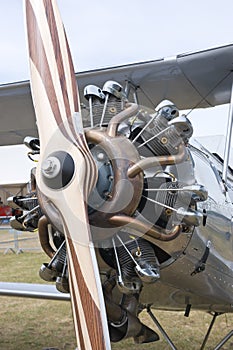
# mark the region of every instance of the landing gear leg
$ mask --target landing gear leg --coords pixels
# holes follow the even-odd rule
[[[233,330],[231,330],[223,339],[215,348],[214,350],[218,350],[222,348],[221,347],[233,336]]]
[[[154,315],[151,310],[150,305],[147,309],[147,311],[149,315],[153,321],[160,331],[164,338],[170,346],[172,350],[178,350],[173,343],[167,334]],[[210,334],[217,317],[218,316],[222,314],[223,313],[219,313],[216,312],[213,314],[213,318],[208,329],[205,337],[201,346],[200,350],[204,350],[205,347]],[[233,335],[233,330],[231,330],[218,344],[213,350],[220,350],[224,344],[228,342],[228,341]]]
[[[200,350],[204,350],[206,344],[212,329],[218,315],[219,317],[220,313],[215,312],[213,316],[212,320],[210,324],[204,339],[201,347]]]
[[[205,347],[207,341],[209,337],[209,336],[214,324],[217,317],[218,316],[222,314],[223,313],[216,313],[218,312],[214,313],[213,318],[211,322],[205,337],[200,350],[203,350]],[[213,350],[217,350],[221,349],[224,344],[233,336],[233,330],[231,330],[218,344]]]
[[[152,320],[156,325],[160,331],[164,338],[170,346],[172,350],[178,350],[173,343],[163,328],[160,324],[159,322],[152,312],[149,306],[147,309],[147,311]]]

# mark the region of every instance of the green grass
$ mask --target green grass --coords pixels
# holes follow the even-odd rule
[[[47,347],[53,347],[63,350],[75,350],[75,340],[70,302],[64,302],[41,300],[17,298],[0,297],[0,350],[41,350]],[[182,312],[169,312],[155,311],[156,316],[179,350],[199,350],[206,331],[211,320],[211,316],[202,312],[192,312],[189,318],[184,317]],[[0,280],[5,281],[43,283],[38,274],[38,270],[43,262],[48,262],[48,259],[44,253],[25,253],[17,255],[12,254],[0,254],[0,263],[1,267]],[[233,328],[233,315],[223,315],[218,317],[207,346],[205,350],[213,350],[214,346]],[[130,349],[147,350],[169,350],[170,348],[162,337],[160,341],[155,343],[139,346],[134,344],[131,339],[112,345],[112,350],[126,350]],[[140,316],[144,322],[155,329],[160,334],[145,312]],[[231,340],[221,349],[226,350],[233,349],[233,339]]]
[[[0,301],[1,305],[0,312],[1,316],[0,321],[0,350],[17,350],[21,348],[24,350],[41,349],[52,346],[60,349],[73,350],[75,347],[75,341],[70,303],[64,302],[18,298],[1,297]],[[1,272],[0,281],[24,282],[37,283],[44,283],[37,274],[42,263],[48,261],[47,257],[42,253],[24,253],[18,255],[12,254],[0,255]]]

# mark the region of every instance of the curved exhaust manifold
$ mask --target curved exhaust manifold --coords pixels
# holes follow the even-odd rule
[[[153,224],[146,224],[132,218],[141,200],[144,177],[143,171],[157,165],[168,165],[180,163],[186,160],[188,156],[185,145],[181,142],[177,155],[158,156],[141,159],[139,154],[136,148],[130,140],[122,135],[118,135],[118,128],[120,124],[138,111],[138,105],[129,103],[127,108],[111,119],[107,128],[102,128],[90,129],[85,132],[86,139],[91,147],[99,146],[107,156],[108,161],[112,168],[113,176],[113,185],[104,202],[89,215],[89,220],[92,227],[93,237],[94,241],[110,237],[121,227],[126,226],[133,226],[135,230],[146,234],[147,232],[156,239],[161,240],[170,240],[175,238],[181,231],[181,227],[179,224],[169,232],[163,232],[157,228],[153,228]]]

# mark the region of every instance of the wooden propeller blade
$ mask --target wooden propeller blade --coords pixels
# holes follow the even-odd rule
[[[41,146],[41,152],[39,165],[37,169],[37,180],[39,189],[53,204],[60,212],[62,218],[66,238],[69,263],[69,278],[74,321],[78,347],[79,350],[98,350],[111,349],[108,330],[107,321],[101,284],[95,252],[91,237],[88,221],[86,200],[97,179],[97,169],[86,143],[83,131],[77,88],[72,61],[63,26],[55,0],[25,0],[27,29],[31,75],[31,86]],[[70,164],[67,168],[67,158]],[[65,155],[64,160],[61,156]]]

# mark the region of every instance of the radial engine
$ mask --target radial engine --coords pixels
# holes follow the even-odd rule
[[[92,238],[95,245],[101,273],[108,317],[112,330],[111,338],[117,341],[120,337],[116,331],[124,320],[133,314],[133,328],[139,322],[137,318],[138,300],[143,285],[153,283],[160,279],[162,269],[172,263],[187,244],[195,227],[199,226],[202,216],[197,210],[198,203],[206,201],[208,195],[206,189],[195,178],[192,156],[189,150],[189,140],[193,132],[192,124],[185,115],[181,115],[172,101],[163,101],[153,110],[129,101],[125,91],[121,85],[113,81],[107,81],[102,88],[89,84],[84,90],[85,103],[82,107],[82,115],[85,133],[89,148],[98,168],[98,180],[87,201],[87,207]],[[32,191],[24,198],[17,196],[10,199],[11,205],[24,210],[23,216],[12,219],[12,226],[24,230],[34,230],[38,228],[41,245],[50,259],[49,263],[43,264],[40,270],[41,279],[55,282],[58,290],[62,292],[69,292],[67,255],[63,224],[58,210],[44,196],[36,184],[35,170],[32,170]],[[39,139],[26,138],[25,143],[30,149],[30,158],[39,152]],[[120,293],[121,298],[115,297],[114,294]]]

